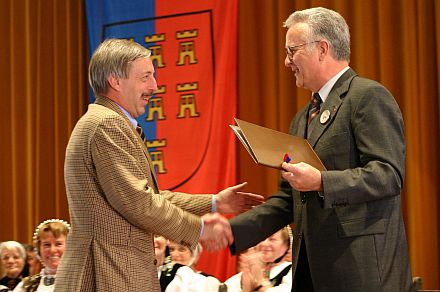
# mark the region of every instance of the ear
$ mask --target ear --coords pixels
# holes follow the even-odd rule
[[[328,41],[324,39],[320,41],[319,41],[318,45],[319,53],[320,60],[323,60],[324,57],[329,54],[329,52],[330,46]]]
[[[112,89],[116,91],[120,91],[120,80],[119,78],[114,76],[111,74],[110,74],[107,80],[109,84],[109,85]]]

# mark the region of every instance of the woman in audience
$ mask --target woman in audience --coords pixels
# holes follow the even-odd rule
[[[172,261],[189,267],[195,272],[208,278],[207,281],[213,281],[214,285],[218,285],[219,281],[213,276],[206,273],[202,271],[198,271],[195,267],[202,253],[203,249],[200,243],[199,243],[194,250],[190,250],[188,247],[178,244],[171,242],[168,243],[170,252],[170,256]]]
[[[165,247],[166,239],[160,236],[155,236],[155,250],[159,276],[161,287],[161,291],[166,292],[179,292],[183,291],[188,292],[194,292],[217,291],[218,289],[219,281],[213,277],[208,277],[196,272],[193,268],[200,254],[201,246],[199,246],[193,251],[186,247],[172,242],[168,242],[168,247]],[[169,250],[170,255],[167,254],[167,250]]]
[[[56,272],[65,248],[66,238],[70,228],[70,225],[65,221],[57,219],[51,219],[40,223],[34,232],[33,241],[36,253],[40,258],[43,268],[40,273],[23,279],[21,283],[14,289],[14,292],[31,292],[35,291],[40,292],[50,292],[54,291],[54,281],[55,283]]]
[[[29,276],[31,276],[35,275],[39,273],[42,267],[41,268],[41,263],[35,252],[35,250],[33,246],[28,244],[23,244],[24,247],[26,252],[26,260],[25,269],[27,265],[27,267],[29,271]]]
[[[291,229],[288,225],[265,240],[261,242],[253,249],[247,253],[240,256],[240,264],[241,272],[228,279],[225,283],[228,291],[291,291],[292,283],[292,271],[291,269],[292,263],[287,259],[292,241]]]
[[[3,270],[5,274],[0,280],[0,285],[6,286],[8,289],[12,290],[16,287],[23,277],[28,276],[23,274],[23,270],[24,268],[26,255],[24,247],[19,242],[13,241],[7,241],[0,244],[0,251],[1,259]]]
[[[171,259],[169,255],[169,249],[167,245],[167,241],[164,237],[159,235],[155,235],[154,238],[155,256],[157,264],[158,277],[160,281],[161,291],[165,291],[170,282],[173,280],[175,275],[177,271],[182,265],[171,262]]]
[[[200,244],[198,244],[194,250],[192,250],[188,247],[174,242],[169,241],[168,244],[171,260],[182,265],[187,266],[194,270],[195,272],[199,272],[195,269],[195,264],[196,264],[199,258],[202,248]]]

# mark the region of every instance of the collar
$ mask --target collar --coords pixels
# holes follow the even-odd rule
[[[347,66],[335,75],[324,84],[324,85],[318,92],[322,100],[322,103],[324,103],[328,96],[331,90],[337,81],[349,68],[351,67]]]
[[[134,128],[136,128],[138,124],[137,120],[133,117],[131,115],[129,112],[117,103],[116,104],[121,110],[124,114],[129,120],[133,127]]]
[[[55,278],[56,274],[47,274],[46,269],[47,268],[43,268],[40,274],[41,274],[43,283],[46,286],[50,286],[54,284],[55,282]]]

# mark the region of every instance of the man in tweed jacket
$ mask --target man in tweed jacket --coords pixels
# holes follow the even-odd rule
[[[231,232],[226,219],[216,214],[212,215],[212,202],[216,201],[217,211],[224,213],[239,212],[261,201],[263,197],[238,192],[244,184],[225,189],[216,196],[208,195],[191,195],[159,190],[148,152],[142,139],[136,130],[137,123],[135,118],[143,114],[149,99],[157,87],[149,51],[137,43],[126,40],[108,39],[99,46],[91,58],[89,69],[89,80],[96,97],[96,103],[89,105],[88,111],[78,122],[73,131],[66,151],[65,170],[65,179],[72,227],[66,245],[66,249],[57,273],[55,291],[131,291],[160,291],[154,253],[153,234],[159,234],[173,241],[192,247],[200,240],[208,244],[208,248],[215,249],[223,247],[231,241]]]

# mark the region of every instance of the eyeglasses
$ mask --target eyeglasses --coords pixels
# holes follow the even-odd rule
[[[289,46],[285,48],[287,57],[290,59],[288,60],[292,60],[292,59],[296,52],[300,50],[300,48],[305,46],[311,44],[319,42],[319,40],[315,40],[317,41],[313,41],[297,45],[293,46]]]

